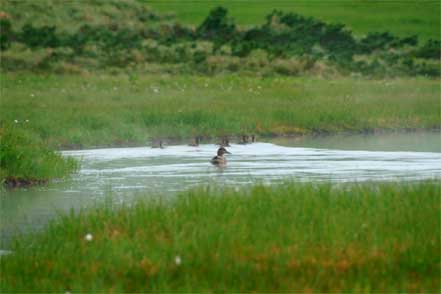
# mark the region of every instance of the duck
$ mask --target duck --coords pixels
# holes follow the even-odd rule
[[[219,145],[222,147],[230,147],[229,141],[228,137],[225,137],[221,139],[221,143]]]
[[[231,154],[231,153],[227,151],[224,147],[220,147],[217,152],[217,154],[216,156],[212,158],[210,162],[214,165],[225,165],[227,162],[224,156],[224,154]]]
[[[241,141],[237,144],[241,144],[244,145],[249,143],[249,136],[247,135],[242,135],[241,137]]]
[[[201,137],[200,136],[196,136],[194,139],[189,145],[190,146],[194,147],[198,147],[200,143],[201,139]]]
[[[242,135],[241,137],[241,141],[237,144],[241,144],[243,145],[253,143],[257,142],[256,141],[256,137],[253,133],[253,135],[249,136],[251,135]]]
[[[152,144],[152,148],[159,148],[163,149],[165,148],[164,144],[162,140],[156,140],[158,141],[153,141]]]

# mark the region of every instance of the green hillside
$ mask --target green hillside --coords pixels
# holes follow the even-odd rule
[[[47,25],[56,26],[58,30],[73,32],[86,23],[90,25],[108,25],[112,23],[122,25],[125,27],[139,28],[145,25],[147,21],[153,22],[161,19],[159,15],[152,12],[150,8],[146,5],[132,0],[105,0],[73,1],[51,0],[25,1],[20,1],[0,0],[0,12],[6,13],[15,29],[20,29],[25,23],[30,23],[36,26],[40,26]]]
[[[306,0],[289,1],[285,0],[266,1],[262,0],[213,0],[209,1],[199,0],[184,1],[174,0],[139,0],[146,3],[156,11],[163,12],[175,12],[178,19],[184,23],[198,25],[206,16],[210,10],[217,6],[222,6],[228,9],[237,24],[249,26],[264,23],[266,15],[274,9],[293,12],[318,18],[328,22],[345,24],[357,34],[362,35],[372,31],[389,31],[400,36],[407,36],[413,34],[417,34],[422,41],[431,38],[439,39],[440,33],[440,1],[421,1],[395,1],[335,0],[330,1]]]

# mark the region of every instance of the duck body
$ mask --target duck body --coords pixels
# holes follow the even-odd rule
[[[212,158],[210,162],[215,165],[224,165],[226,164],[226,160],[224,156],[216,156]]]

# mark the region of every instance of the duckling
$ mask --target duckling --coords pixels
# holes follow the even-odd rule
[[[196,136],[193,141],[188,145],[194,147],[195,147],[199,146],[201,139],[201,137],[200,136]]]
[[[242,144],[242,145],[250,143],[249,142],[249,136],[247,135],[242,135],[241,137],[241,141],[237,144]]]
[[[215,165],[225,165],[227,162],[224,156],[224,154],[231,154],[231,153],[227,151],[224,147],[220,147],[217,152],[217,156],[213,157],[210,162]]]
[[[229,140],[227,137],[225,137],[221,139],[221,143],[219,145],[222,147],[230,147]]]
[[[153,141],[152,144],[152,148],[159,148],[163,149],[165,148],[164,144],[162,140],[156,140],[158,141]]]

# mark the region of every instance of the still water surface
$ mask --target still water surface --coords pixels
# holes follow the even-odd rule
[[[88,207],[103,200],[111,191],[113,201],[127,202],[154,194],[169,195],[195,186],[213,183],[220,185],[242,185],[256,182],[275,183],[288,179],[294,179],[300,181],[332,181],[336,182],[359,181],[377,181],[416,180],[441,177],[441,135],[435,131],[418,133],[371,135],[346,135],[323,137],[312,137],[297,139],[279,138],[266,143],[262,142],[245,145],[232,144],[228,149],[233,155],[228,155],[228,165],[224,168],[213,167],[208,161],[215,155],[218,145],[207,144],[197,147],[183,146],[171,146],[164,149],[153,149],[149,147],[100,149],[73,151],[64,151],[63,155],[78,157],[82,163],[82,168],[71,180],[43,187],[21,190],[3,191],[0,199],[1,207],[1,248],[7,248],[10,238],[19,232],[26,232],[43,227],[49,219],[72,208]]]

